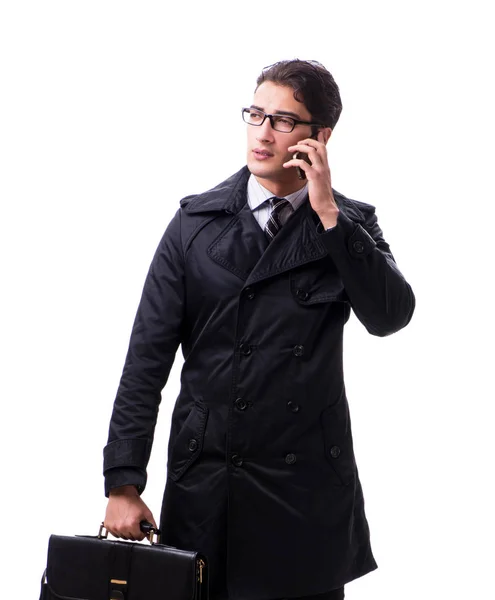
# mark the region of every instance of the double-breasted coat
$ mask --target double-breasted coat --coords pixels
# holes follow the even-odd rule
[[[371,549],[362,491],[354,456],[349,410],[344,385],[342,359],[343,328],[352,308],[369,332],[382,337],[407,325],[414,310],[414,294],[397,267],[371,206],[334,193],[340,211],[336,228],[325,232],[308,200],[293,214],[270,245],[247,204],[246,188],[249,173],[246,167],[207,193],[185,198],[162,238],[151,265],[131,335],[129,349],[114,406],[104,460],[107,494],[111,487],[132,483],[143,489],[160,399],[179,344],[184,356],[180,393],[173,411],[169,445],[167,478],[161,517],[162,543],[202,551],[209,559],[212,597],[245,600],[306,596],[328,592],[376,568]]]

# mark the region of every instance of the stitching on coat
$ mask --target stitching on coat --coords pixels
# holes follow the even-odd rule
[[[327,253],[321,254],[314,252],[307,255],[307,259],[302,262],[293,261],[287,264],[283,267],[276,270],[266,269],[258,273],[257,276],[252,278],[253,282],[257,281],[262,278],[268,273],[274,276],[292,269],[296,266],[301,266],[324,256]],[[307,248],[307,246],[304,247]]]
[[[210,245],[207,250],[207,255],[219,264],[243,280],[245,280],[249,273],[236,268],[228,261],[219,255],[217,249],[220,243],[220,240],[224,238],[227,233],[234,227],[239,220],[239,213],[237,213],[230,222],[218,235]]]
[[[184,253],[184,259],[192,243],[194,238],[201,229],[217,218],[217,216],[213,216],[198,223],[189,236],[187,240],[183,249]]]

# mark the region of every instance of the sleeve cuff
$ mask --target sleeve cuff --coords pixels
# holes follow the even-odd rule
[[[151,440],[144,438],[130,438],[111,441],[104,449],[104,462],[103,473],[105,477],[105,495],[108,496],[111,489],[127,485],[135,485],[140,495],[145,488],[147,477],[146,468],[151,450]]]
[[[340,210],[336,226],[327,230],[326,231],[320,223],[317,229],[322,235],[322,240],[329,252],[333,254],[336,252],[344,252],[351,257],[355,259],[364,259],[376,247],[376,243],[366,230],[362,227],[360,223],[356,223],[350,219]],[[325,235],[330,232],[332,235]]]
[[[141,494],[145,489],[147,477],[146,472],[141,469],[135,468],[115,468],[108,470],[105,474],[105,496],[108,497],[111,490],[120,487],[127,485],[134,485],[137,489],[138,493]]]
[[[109,469],[120,467],[133,467],[145,469],[148,462],[151,449],[151,441],[146,438],[130,438],[128,439],[118,439],[111,442],[106,445],[103,452],[104,456],[104,474]]]

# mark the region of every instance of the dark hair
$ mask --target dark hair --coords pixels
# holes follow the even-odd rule
[[[311,114],[312,120],[326,127],[334,128],[340,116],[342,109],[342,104],[338,87],[332,75],[325,67],[316,61],[309,61],[294,59],[279,62],[264,68],[257,80],[257,89],[264,81],[270,81],[279,85],[292,87],[294,91],[294,98],[298,101],[303,103]]]

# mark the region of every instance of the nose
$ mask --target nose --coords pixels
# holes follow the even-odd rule
[[[270,142],[274,140],[273,131],[274,131],[271,125],[270,119],[266,118],[262,125],[257,128],[256,140],[260,142]]]

